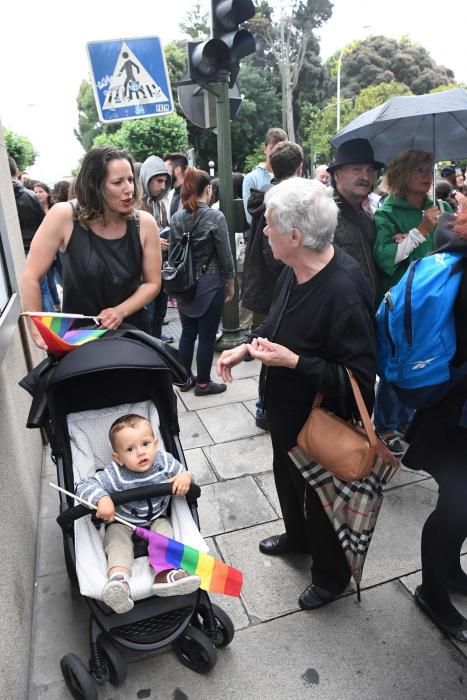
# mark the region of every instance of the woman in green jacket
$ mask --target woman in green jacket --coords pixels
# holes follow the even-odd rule
[[[381,207],[377,209],[374,215],[376,234],[374,249],[374,258],[382,273],[380,277],[379,300],[387,290],[399,281],[407,269],[411,261],[424,257],[433,251],[433,237],[440,210],[427,195],[432,186],[433,172],[433,161],[430,153],[414,149],[409,149],[398,154],[390,163],[385,174],[387,189],[389,193]],[[400,457],[404,452],[398,433],[404,433],[413,416],[413,411],[400,402],[391,385],[381,380],[378,387],[375,406],[375,428],[392,451]],[[448,204],[444,204],[443,210],[452,211]]]
[[[381,206],[375,211],[374,218],[376,230],[374,253],[375,260],[382,272],[381,279],[380,297],[403,276],[411,261],[424,257],[433,251],[433,234],[440,211],[427,194],[432,187],[433,169],[433,161],[430,153],[414,149],[409,149],[398,154],[389,165],[385,173],[388,195]],[[453,212],[448,204],[444,204],[443,211]]]

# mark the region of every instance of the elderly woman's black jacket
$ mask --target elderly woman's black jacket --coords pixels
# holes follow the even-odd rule
[[[348,367],[355,374],[370,415],[373,407],[375,375],[375,336],[373,302],[369,286],[356,262],[342,250],[335,246],[333,259],[322,270],[306,283],[298,285],[292,268],[285,268],[276,285],[275,296],[268,316],[252,336],[263,337],[287,347],[300,356],[296,369],[273,367],[263,368],[261,387],[265,407],[272,422],[278,424],[282,421],[296,423],[297,433],[310,411],[316,391],[325,395],[327,406],[345,418],[356,411],[351,390],[342,368]]]

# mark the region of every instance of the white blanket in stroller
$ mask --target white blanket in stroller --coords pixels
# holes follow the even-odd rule
[[[109,408],[85,411],[69,414],[68,421],[75,484],[84,478],[94,473],[97,469],[105,467],[111,461],[111,451],[108,434],[111,425],[119,416],[130,413],[134,413],[147,417],[151,423],[155,434],[160,437],[158,412],[153,402],[149,400],[134,404],[123,404]],[[102,601],[102,591],[107,579],[107,564],[103,546],[104,528],[96,529],[89,515],[75,521],[76,568],[81,594]],[[185,497],[173,497],[171,505],[171,520],[175,539],[206,553],[208,548],[194,521]],[[130,585],[131,593],[134,600],[145,598],[151,595],[150,590],[154,575],[149,566],[147,556],[135,559]]]

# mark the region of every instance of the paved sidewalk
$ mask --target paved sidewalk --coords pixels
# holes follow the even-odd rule
[[[239,699],[270,700],[294,699],[347,700],[465,700],[467,696],[467,648],[450,641],[418,610],[411,596],[420,579],[420,529],[436,501],[436,485],[428,475],[402,468],[389,485],[364,571],[362,601],[359,605],[352,586],[341,599],[315,612],[299,611],[297,597],[309,582],[309,560],[296,554],[281,558],[265,557],[258,552],[259,539],[283,531],[271,468],[272,454],[269,435],[255,426],[254,413],[258,387],[259,364],[251,361],[234,369],[235,380],[222,395],[195,398],[192,392],[179,394],[179,416],[182,443],[188,464],[202,487],[199,509],[201,529],[215,553],[244,571],[245,581],[241,600],[213,596],[232,618],[237,632],[231,646],[218,652],[217,667],[207,676],[197,675],[181,665],[171,651],[145,655],[128,654],[128,679],[120,689],[106,684],[99,692],[100,699],[203,700]],[[37,564],[30,699],[65,700],[69,697],[58,663],[66,652],[76,652],[85,663],[88,657],[88,609],[68,581],[64,563],[60,529],[56,523],[57,496],[46,484],[54,474],[54,465],[46,458],[42,485],[39,548]],[[163,331],[179,338],[180,329],[175,310],[169,309],[170,324]],[[455,602],[467,616],[467,601],[456,598]]]

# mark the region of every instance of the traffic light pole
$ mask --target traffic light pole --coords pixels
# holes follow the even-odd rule
[[[220,200],[220,208],[226,219],[233,258],[236,266],[235,219],[233,197],[232,159],[230,113],[228,92],[229,88],[229,76],[227,72],[224,81],[216,83],[214,90],[216,97],[217,134],[218,154],[218,165]],[[234,298],[224,306],[223,319],[223,334],[215,346],[220,351],[233,348],[244,341],[245,333],[240,329],[239,316],[239,302],[238,285],[236,281]]]

